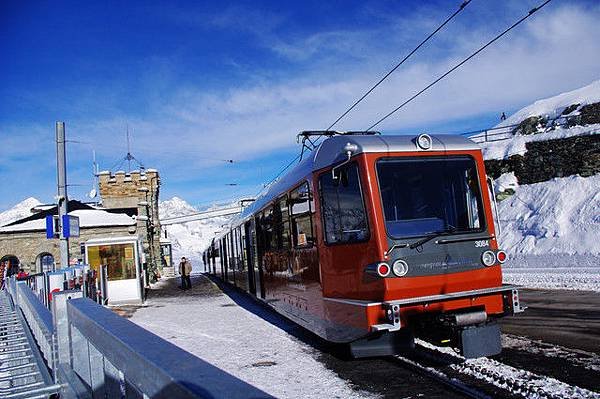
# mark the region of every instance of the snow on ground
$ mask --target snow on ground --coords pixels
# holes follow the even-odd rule
[[[600,291],[600,175],[586,177],[572,176],[534,184],[517,186],[515,194],[498,203],[502,232],[499,245],[509,253],[509,260],[504,267],[504,282],[522,285],[532,288],[571,289]]]
[[[534,354],[540,354],[547,357],[551,357],[566,360],[572,364],[584,367],[591,370],[600,372],[600,356],[594,353],[588,352],[581,350],[576,350],[560,346],[542,342],[541,340],[534,340],[524,337],[507,334],[502,334],[502,347],[505,349],[514,349]]]
[[[31,216],[31,209],[36,206],[41,204],[41,202],[35,198],[31,197],[24,200],[17,204],[13,207],[5,211],[0,213],[0,226],[3,226],[12,222],[26,217]]]
[[[467,359],[455,353],[453,349],[448,347],[438,347],[417,338],[416,343],[454,358],[460,361],[450,365],[452,369],[462,374],[469,375],[477,379],[485,381],[509,392],[515,396],[530,398],[600,398],[599,393],[565,383],[554,378],[513,367],[490,358]],[[507,339],[503,337],[503,344]],[[595,362],[591,361],[590,366]],[[522,342],[527,340],[522,338]]]
[[[163,226],[163,231],[166,230],[172,245],[174,263],[176,264],[181,257],[185,257],[191,259],[193,270],[198,271],[203,271],[202,260],[202,252],[208,247],[211,239],[215,236],[215,232],[222,230],[221,226],[228,221],[231,217],[217,217],[210,219]],[[177,197],[174,197],[169,200],[160,202],[159,207],[159,215],[161,219],[165,218],[190,215],[200,211],[182,199]]]
[[[202,285],[195,279],[192,291],[202,289],[201,285],[209,288],[209,295],[197,296],[180,295],[169,298],[161,297],[147,300],[148,307],[142,307],[133,314],[130,320],[210,363],[276,397],[287,398],[363,398],[374,397],[369,393],[356,390],[317,360],[318,350],[298,340],[281,329],[239,306],[229,297],[225,295],[204,276],[197,276],[205,281]],[[155,288],[163,288],[174,281],[162,279]]]

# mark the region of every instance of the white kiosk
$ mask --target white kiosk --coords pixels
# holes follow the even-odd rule
[[[140,258],[138,241],[136,237],[111,237],[109,238],[98,238],[88,240],[85,244],[85,252],[86,262],[93,269],[99,272],[100,265],[107,265],[107,290],[106,295],[109,304],[126,303],[139,303],[143,302],[143,275]]]

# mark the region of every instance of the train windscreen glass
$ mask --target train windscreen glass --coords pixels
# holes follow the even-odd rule
[[[445,158],[429,157],[420,158],[386,158],[376,162],[382,202],[388,235],[394,238],[403,238],[424,236],[434,233],[452,232],[461,233],[480,231],[484,228],[485,220],[475,161],[470,157],[449,157]]]

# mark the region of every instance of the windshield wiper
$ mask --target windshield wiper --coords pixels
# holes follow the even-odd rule
[[[411,249],[413,249],[423,245],[424,244],[435,238],[445,235],[454,233],[457,229],[453,227],[451,227],[445,230],[434,232],[415,242],[407,246]]]

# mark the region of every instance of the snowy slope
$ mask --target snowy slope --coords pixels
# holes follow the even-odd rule
[[[20,202],[10,209],[0,213],[0,226],[3,226],[12,222],[31,215],[31,208],[41,204],[41,202],[35,198],[31,197]]]
[[[206,249],[216,232],[221,230],[223,226],[231,217],[217,217],[212,219],[169,225],[163,227],[172,243],[173,255],[175,265],[182,256],[190,258],[194,269],[198,271],[203,270],[202,265],[202,251]],[[178,197],[174,197],[168,200],[160,202],[159,207],[159,214],[161,219],[171,217],[182,216],[192,214],[200,211],[189,204],[184,200]]]
[[[537,101],[532,104],[521,109],[496,126],[495,128],[515,125],[532,116],[540,116],[550,120],[562,115],[563,111],[568,107],[575,104],[582,106],[595,103],[600,101],[600,79],[588,85],[575,90]],[[569,128],[558,127],[543,133],[530,135],[517,135],[508,140],[494,142],[482,143],[484,159],[499,159],[506,158],[516,154],[524,154],[526,150],[525,144],[529,142],[556,139],[574,136],[600,133],[600,123],[583,126],[576,126]],[[500,134],[496,137],[505,137],[504,132],[509,133],[513,129],[508,127],[506,131],[502,129],[496,130],[493,134]],[[568,115],[574,115],[579,112],[575,110]]]
[[[539,100],[530,105],[523,108],[516,112],[496,127],[506,126],[520,123],[523,120],[531,116],[542,115],[546,115],[551,118],[559,116],[568,105],[577,104],[583,105],[595,103],[600,101],[600,79],[588,85],[578,89],[548,98]]]

